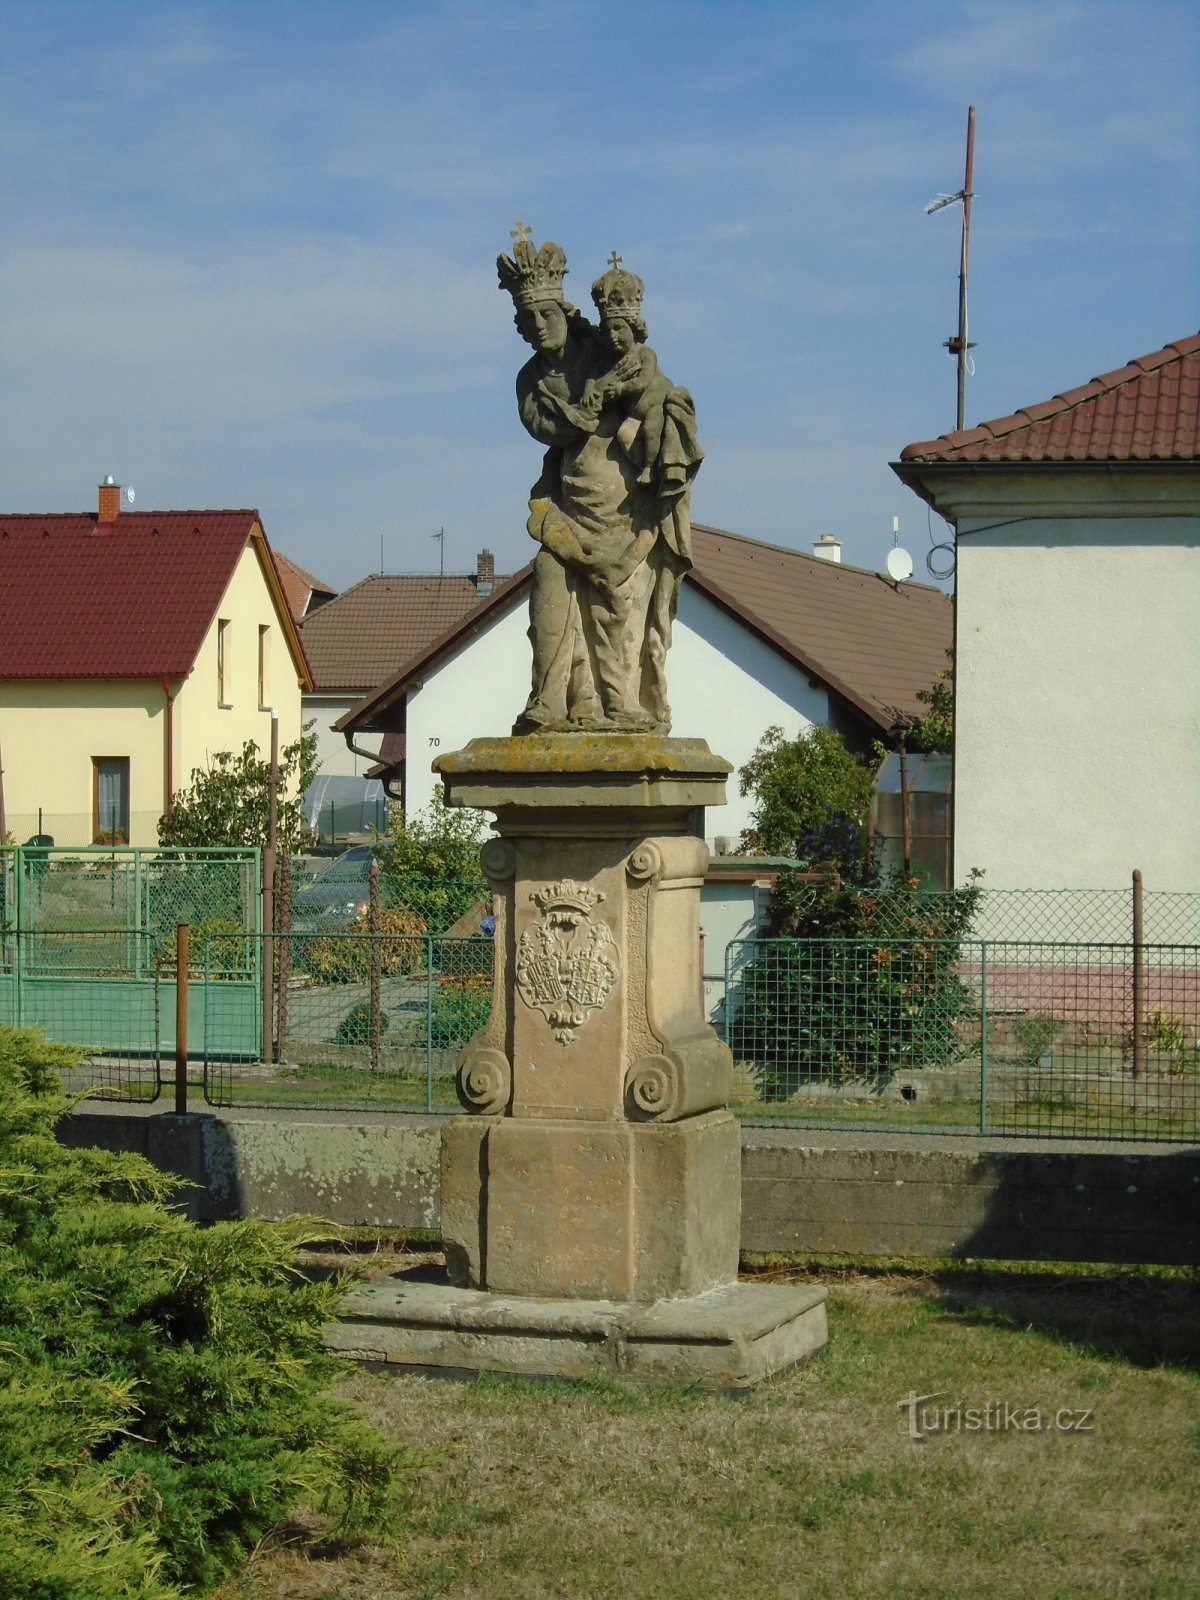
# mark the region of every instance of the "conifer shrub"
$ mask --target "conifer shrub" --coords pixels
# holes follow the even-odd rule
[[[169,1600],[211,1588],[302,1499],[326,1515],[337,1535],[391,1526],[396,1478],[407,1459],[328,1390],[341,1365],[322,1351],[321,1332],[336,1303],[338,1284],[309,1282],[295,1271],[296,1251],[329,1229],[300,1218],[281,1224],[242,1222],[197,1229],[166,1203],[177,1183],[134,1155],[59,1146],[53,1128],[65,1109],[59,1071],[76,1060],[73,1048],[47,1043],[35,1031],[0,1028],[0,1594],[8,1600]]]
[[[339,1023],[331,1042],[342,1045],[366,1045],[371,1039],[371,1008],[368,1002],[360,1001],[350,1008]],[[380,1010],[377,1017],[377,1035],[382,1038],[390,1030],[390,1020],[386,1012]]]

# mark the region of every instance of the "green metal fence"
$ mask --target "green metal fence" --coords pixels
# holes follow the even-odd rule
[[[260,898],[260,851],[246,848],[149,849],[105,846],[75,849],[52,846],[0,846],[0,921],[11,933],[29,931],[59,932],[122,929],[138,934],[149,933],[158,941],[171,937],[178,922],[189,922],[194,936],[258,929]]]
[[[173,1051],[176,924],[187,921],[193,930],[189,985],[193,1015],[202,1021],[206,995],[201,947],[211,942],[240,991],[244,1037],[257,1041],[261,1032],[259,957],[260,853],[252,849],[148,849],[106,846],[76,849],[37,845],[0,847],[0,1024],[40,1027],[50,1039],[85,1046],[88,1056],[70,1076],[71,1090],[130,1100],[155,1099],[161,1088],[161,1057]]]
[[[985,940],[1058,942],[1131,943],[1134,937],[1133,886],[1120,890],[1070,890],[1036,889],[1004,890],[983,888],[972,921],[971,934]],[[1155,944],[1200,945],[1200,893],[1146,888],[1143,894],[1144,940]]]
[[[735,1107],[744,1118],[813,1127],[871,1128],[918,1133],[1181,1141],[1200,1138],[1200,945],[964,940],[769,940],[741,941],[728,947],[724,1030],[736,1062]]]
[[[155,1101],[162,1088],[162,1056],[169,1043],[163,1011],[173,1005],[173,984],[164,984],[151,935],[121,928],[13,933],[7,943],[7,958],[0,972],[0,1025],[38,1028],[51,1040],[78,1045],[86,1054],[66,1076],[67,1092],[120,1100]]]
[[[489,939],[435,937],[403,932],[295,934],[274,938],[271,960],[275,973],[271,1059],[264,1060],[259,1035],[249,1032],[237,981],[222,970],[214,941],[206,945],[202,1023],[189,1029],[193,1055],[203,1054],[205,1099],[213,1106],[286,1107],[326,1110],[445,1110],[457,1107],[454,1078],[457,1054],[489,1014],[493,979],[493,948]]]

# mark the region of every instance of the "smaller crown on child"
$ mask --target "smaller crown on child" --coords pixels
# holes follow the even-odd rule
[[[592,299],[603,318],[610,319],[618,317],[640,318],[644,284],[639,276],[621,267],[621,257],[614,251],[610,257],[610,269],[593,283],[591,291]]]
[[[536,250],[528,231],[528,225],[519,221],[512,235],[516,240],[511,258],[503,253],[496,258],[500,287],[510,292],[518,310],[539,302],[552,301],[561,302],[563,278],[567,270],[565,254],[559,246],[549,241]]]

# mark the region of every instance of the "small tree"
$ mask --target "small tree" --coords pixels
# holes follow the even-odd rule
[[[906,737],[907,748],[915,751],[952,753],[954,748],[954,713],[955,685],[953,651],[947,650],[949,665],[937,673],[931,688],[917,692],[916,698],[927,708],[917,720]]]
[[[886,1079],[898,1070],[948,1062],[959,1048],[958,1021],[970,999],[956,968],[981,893],[974,874],[968,887],[939,897],[921,895],[917,879],[880,874],[867,853],[865,821],[873,785],[872,770],[847,750],[837,733],[815,726],[791,742],[771,728],[742,773],[742,792],[756,797],[754,839],[775,850],[788,850],[807,871],[785,871],[778,876],[765,932],[771,936],[745,968],[730,999],[730,1043],[738,1057],[750,1062],[763,1099],[787,1099],[805,1080]],[[813,881],[811,868],[826,868],[824,880]]]
[[[424,917],[429,934],[441,934],[486,893],[479,863],[479,852],[486,824],[485,814],[475,809],[448,807],[439,789],[424,809],[408,816],[394,811],[390,831],[390,847],[380,861],[388,901],[413,908]]]
[[[739,772],[740,793],[754,795],[753,826],[742,834],[743,847],[794,856],[802,865],[853,871],[864,855],[866,824],[872,797],[875,766],[851,752],[836,731],[814,724],[789,741],[777,725],[767,729],[751,759]]]
[[[238,755],[225,750],[212,755],[208,768],[193,768],[190,788],[174,793],[170,815],[161,817],[158,826],[160,844],[178,846],[266,846],[270,800],[270,760],[259,755],[257,742],[248,740]],[[308,731],[309,723],[299,739],[280,752],[277,815],[277,839],[282,850],[299,849],[305,832],[300,798],[316,773],[316,736]]]

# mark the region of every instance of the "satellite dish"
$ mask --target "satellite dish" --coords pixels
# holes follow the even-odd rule
[[[131,486],[126,486],[122,492],[127,505],[132,505],[136,497],[134,488]]]
[[[897,583],[905,581],[913,574],[913,561],[908,552],[899,546],[895,546],[888,553],[886,560],[886,568],[889,576]]]

